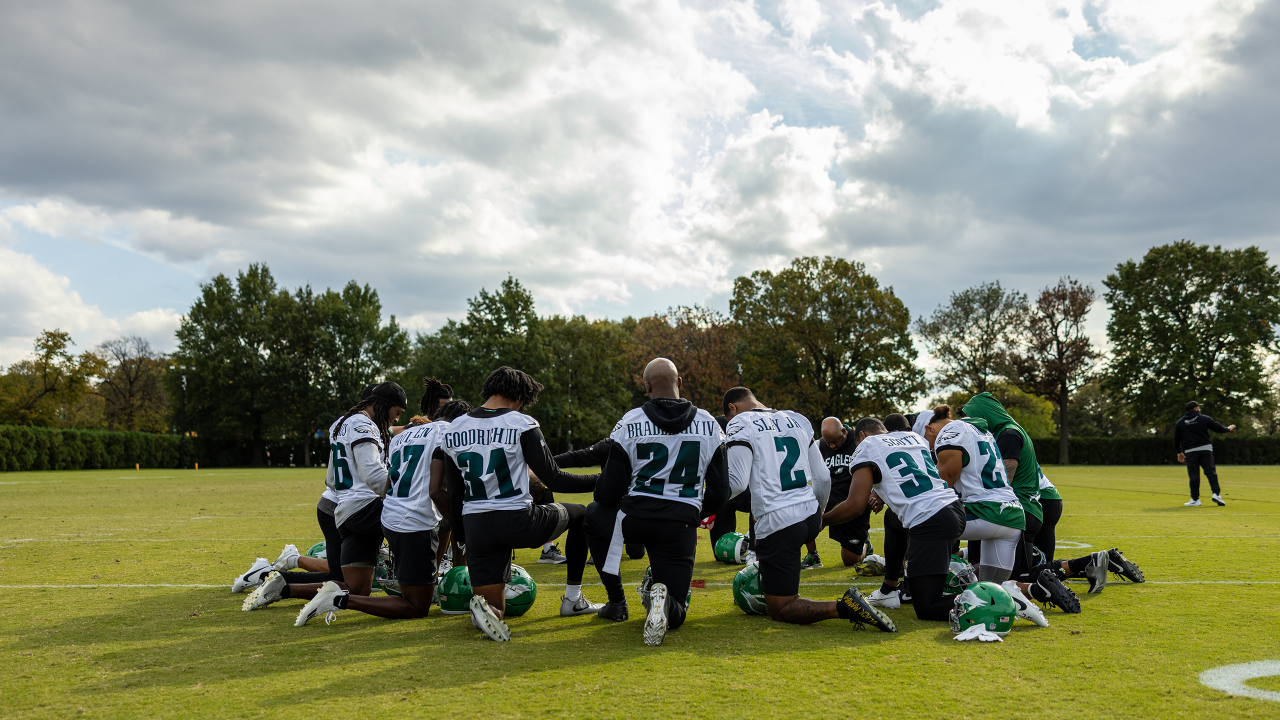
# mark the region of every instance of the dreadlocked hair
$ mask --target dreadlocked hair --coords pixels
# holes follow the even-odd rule
[[[420,403],[420,414],[433,421],[441,401],[452,399],[453,393],[451,386],[446,384],[434,377],[430,376],[421,379],[424,390]]]
[[[379,430],[384,450],[388,447],[391,438],[389,414],[394,406],[387,400],[375,397],[370,397],[359,402],[348,411],[334,427],[332,438],[336,439],[344,422],[353,415],[369,410],[373,421]]]
[[[481,391],[481,396],[486,400],[490,397],[496,395],[510,400],[517,401],[526,406],[536,403],[539,393],[544,389],[543,385],[524,372],[507,366],[502,366],[491,373],[484,382]]]
[[[436,415],[436,420],[451,422],[457,418],[472,411],[474,406],[464,400],[459,399],[446,402],[442,405]]]
[[[941,421],[951,419],[951,406],[944,404],[934,407],[932,417],[928,424],[932,425]]]

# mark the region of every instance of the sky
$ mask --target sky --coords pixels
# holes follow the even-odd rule
[[[119,335],[138,334],[169,352],[181,317],[211,277],[266,262],[282,286],[340,287],[350,280],[376,287],[388,312],[413,331],[428,332],[465,313],[467,298],[513,274],[532,290],[541,312],[620,318],[698,302],[727,312],[733,278],[758,269],[780,269],[798,255],[832,255],[860,261],[920,317],[963,288],[994,280],[1032,295],[1067,274],[1098,288],[1116,264],[1178,239],[1279,252],[1280,0],[952,1],[617,2],[469,2],[288,0],[272,2],[131,3],[114,0],[45,0],[38,3],[5,2],[0,41],[0,365],[17,361],[42,329],[67,329],[81,350]],[[1107,308],[1099,301],[1090,326],[1101,341]]]

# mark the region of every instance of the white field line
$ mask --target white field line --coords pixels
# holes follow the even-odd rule
[[[0,589],[71,589],[120,588],[214,588],[230,589],[228,584],[120,584],[99,583],[95,584],[64,584],[0,585]],[[1210,581],[1148,581],[1142,584],[1153,585],[1280,585],[1280,581]],[[880,587],[880,582],[801,582],[802,587],[824,587],[828,586],[843,587]],[[707,582],[704,587],[732,587],[732,583],[718,582]],[[539,587],[563,588],[566,584],[558,583],[539,583]],[[1109,581],[1107,585],[1132,585],[1135,583]],[[601,587],[602,583],[583,583],[584,587]],[[1068,582],[1084,583],[1084,580],[1069,580]]]
[[[1258,661],[1253,662],[1221,666],[1202,672],[1199,677],[1201,683],[1208,687],[1229,694],[1276,702],[1280,702],[1280,693],[1247,686],[1245,682],[1256,678],[1280,675],[1280,661]]]

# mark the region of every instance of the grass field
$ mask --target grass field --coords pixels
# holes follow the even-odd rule
[[[229,583],[259,555],[274,559],[286,541],[304,547],[320,538],[313,513],[324,470],[102,471],[0,474],[0,715],[7,718],[84,716],[451,717],[569,716],[842,717],[1280,717],[1280,703],[1227,695],[1200,685],[1198,674],[1214,666],[1280,658],[1280,472],[1271,467],[1222,467],[1228,507],[1185,508],[1185,476],[1180,468],[1081,468],[1047,469],[1067,501],[1059,532],[1061,558],[1117,545],[1146,571],[1144,585],[1116,583],[1094,597],[1079,583],[1083,614],[1047,611],[1052,627],[1041,629],[1021,620],[1003,644],[956,643],[945,624],[918,622],[910,609],[891,611],[900,633],[859,632],[840,620],[799,628],[744,615],[733,605],[729,585],[736,569],[713,562],[704,530],[694,577],[708,585],[694,592],[688,623],[655,649],[642,645],[640,618],[622,624],[556,615],[564,568],[536,564],[536,550],[517,555],[540,584],[539,599],[527,616],[511,620],[512,642],[501,645],[484,640],[467,619],[441,616],[394,622],[344,610],[333,624],[291,625],[302,602],[287,600],[257,612],[243,613]],[[819,546],[827,567],[805,573],[801,592],[808,597],[833,600],[853,578],[824,532]],[[645,561],[626,561],[622,567],[631,597]],[[1258,689],[1280,690],[1280,677],[1252,680]],[[589,597],[602,602],[603,589],[586,587]],[[884,537],[873,519],[873,542]]]

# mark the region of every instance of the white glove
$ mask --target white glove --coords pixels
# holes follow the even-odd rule
[[[989,631],[983,625],[974,625],[963,631],[954,638],[957,641],[967,641],[976,639],[985,642],[1003,642],[1003,639],[998,635]]]

